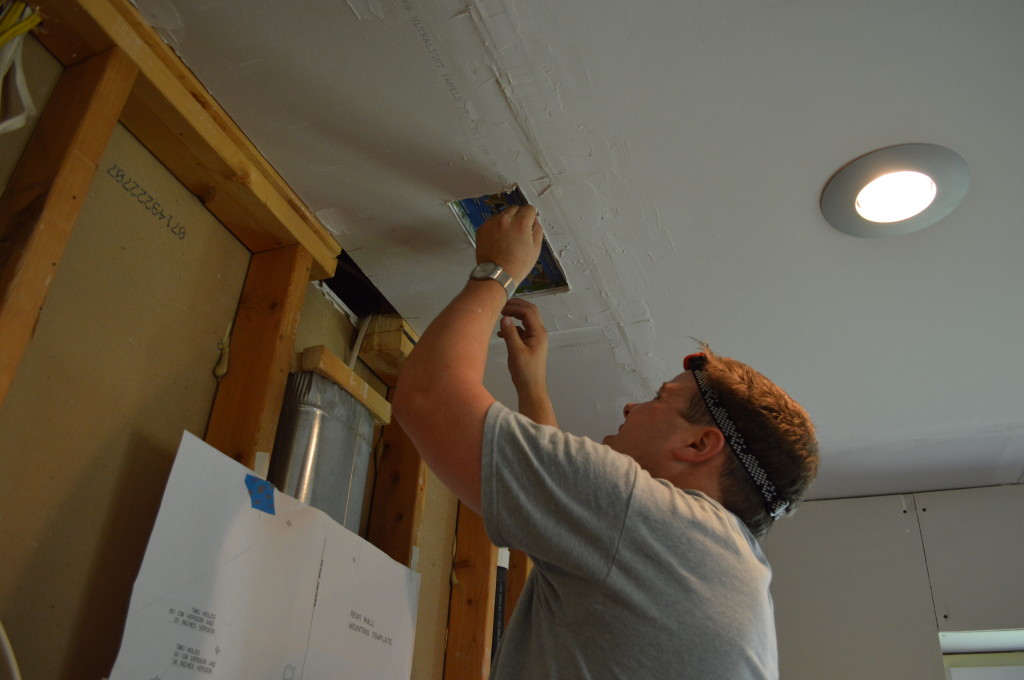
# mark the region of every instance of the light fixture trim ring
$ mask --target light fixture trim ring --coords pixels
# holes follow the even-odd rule
[[[821,196],[821,211],[832,226],[845,233],[862,237],[884,237],[908,234],[933,224],[952,212],[965,196],[970,182],[970,172],[964,159],[948,148],[932,144],[914,143],[886,147],[861,156],[840,169],[828,182]],[[862,217],[856,210],[855,203],[858,193],[869,182],[884,174],[904,170],[915,171],[930,176],[937,186],[936,197],[930,205],[918,214],[901,221],[885,223],[872,222]]]

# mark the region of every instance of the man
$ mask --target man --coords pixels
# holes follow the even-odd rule
[[[404,367],[393,401],[394,413],[434,472],[465,504],[483,515],[491,541],[527,551],[535,565],[492,666],[492,678],[777,678],[777,651],[769,586],[771,571],[755,539],[800,498],[816,472],[817,452],[813,428],[804,411],[774,384],[739,362],[704,351],[686,358],[683,372],[665,383],[649,402],[625,405],[623,425],[600,444],[559,431],[546,387],[547,336],[535,306],[507,297],[537,261],[543,233],[534,208],[513,206],[487,222],[478,232],[475,271],[463,290],[429,327]],[[509,367],[519,398],[519,415],[498,404],[482,385],[488,341],[498,315],[509,352]]]

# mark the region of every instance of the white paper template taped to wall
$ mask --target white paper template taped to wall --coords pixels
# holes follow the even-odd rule
[[[131,600],[120,651],[110,680],[266,677],[285,680],[329,678],[408,679],[410,675],[420,577],[323,513],[281,493],[243,466],[186,432],[182,439]]]

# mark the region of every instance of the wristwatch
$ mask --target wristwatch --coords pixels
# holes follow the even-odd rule
[[[505,270],[493,261],[487,261],[479,264],[470,272],[470,279],[475,280],[485,280],[492,279],[498,282],[505,289],[507,297],[510,298],[518,285]]]

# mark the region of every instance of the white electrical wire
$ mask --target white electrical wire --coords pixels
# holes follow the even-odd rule
[[[24,5],[19,18],[12,20],[7,15],[18,10],[18,2],[7,7],[2,16],[5,24],[15,24],[9,32],[4,32],[5,37],[11,32],[17,33],[0,46],[0,101],[3,101],[3,88],[8,86],[8,80],[13,79],[13,86],[20,104],[21,111],[0,122],[0,135],[23,127],[37,112],[27,85],[22,56],[24,40],[28,29],[39,22],[33,9]]]
[[[371,322],[375,316],[374,314],[369,314],[360,321],[357,336],[354,342],[348,358],[347,365],[349,369],[354,369],[362,346],[369,327]]]
[[[6,675],[4,676],[12,680],[22,680],[19,668],[15,657],[14,652],[2,623],[0,621],[0,652],[2,652],[3,664]]]

